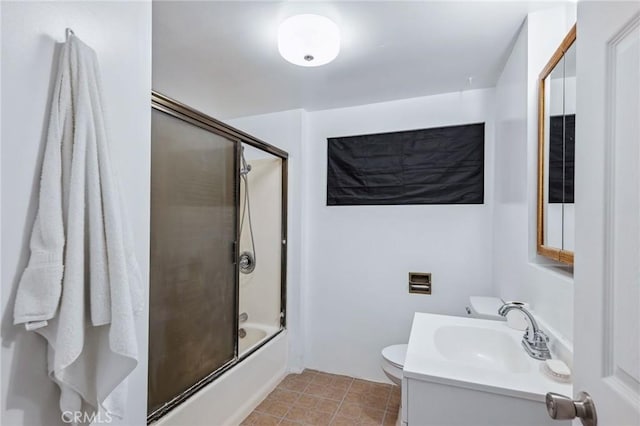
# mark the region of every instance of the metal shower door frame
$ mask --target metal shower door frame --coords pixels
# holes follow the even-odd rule
[[[248,352],[239,357],[239,341],[238,335],[239,327],[239,247],[240,235],[239,222],[240,200],[240,180],[238,175],[234,177],[235,217],[236,233],[232,251],[235,272],[234,357],[226,363],[153,412],[147,414],[147,424],[156,421],[192,396],[231,368],[235,366],[283,332],[286,328],[287,278],[287,220],[288,198],[288,153],[270,144],[164,95],[156,91],[151,92],[151,108],[223,137],[229,140],[235,144],[234,162],[234,169],[239,171],[240,153],[244,143],[280,158],[282,163],[281,235],[281,318],[280,329],[275,333]]]

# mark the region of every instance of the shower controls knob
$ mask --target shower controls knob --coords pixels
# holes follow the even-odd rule
[[[249,251],[245,251],[240,254],[239,261],[240,272],[244,274],[250,274],[256,268],[255,255]]]
[[[555,420],[570,420],[576,418],[580,418],[583,426],[597,426],[597,417],[594,403],[589,394],[585,392],[579,392],[578,399],[574,400],[566,396],[555,393],[546,393],[546,406],[549,416]]]

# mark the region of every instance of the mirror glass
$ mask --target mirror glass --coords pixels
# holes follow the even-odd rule
[[[538,231],[538,253],[546,257],[568,264],[573,264],[574,236],[574,178],[575,144],[576,94],[576,63],[575,26],[554,54],[540,76],[539,158]]]
[[[544,174],[545,178],[544,183],[544,229],[545,245],[558,248],[562,248],[563,232],[563,144],[564,122],[564,55],[546,78],[545,91],[545,139]]]
[[[574,179],[575,149],[575,130],[576,96],[576,46],[574,42],[564,55],[565,76],[564,81],[564,157],[563,163],[564,167],[563,177],[563,243],[561,247],[563,250],[574,251]]]

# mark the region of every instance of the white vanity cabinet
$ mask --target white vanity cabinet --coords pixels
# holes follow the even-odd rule
[[[413,379],[404,379],[403,384],[403,418],[407,426],[443,426],[447,425],[468,426],[556,426],[570,425],[570,421],[564,422],[553,421],[548,415],[543,401],[534,401],[517,397],[508,396],[456,386]]]
[[[529,357],[521,345],[522,331],[510,329],[504,322],[420,313],[415,313],[403,372],[402,393],[402,422],[409,426],[443,426],[447,425],[472,426],[568,426],[570,422],[553,421],[547,414],[544,400],[547,392],[572,394],[572,385],[555,382],[540,371],[542,362]]]

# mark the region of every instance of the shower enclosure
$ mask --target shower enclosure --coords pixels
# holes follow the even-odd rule
[[[157,93],[152,93],[151,242],[149,348],[148,422],[156,420],[255,351],[285,328],[286,260],[287,153],[234,128]]]
[[[282,266],[282,218],[283,174],[282,159],[262,150],[243,143],[241,150],[240,214],[239,263],[240,274],[239,279],[240,296],[239,301],[240,314],[239,319],[239,355],[246,353],[267,337],[276,333],[283,323],[284,313],[281,308]]]

